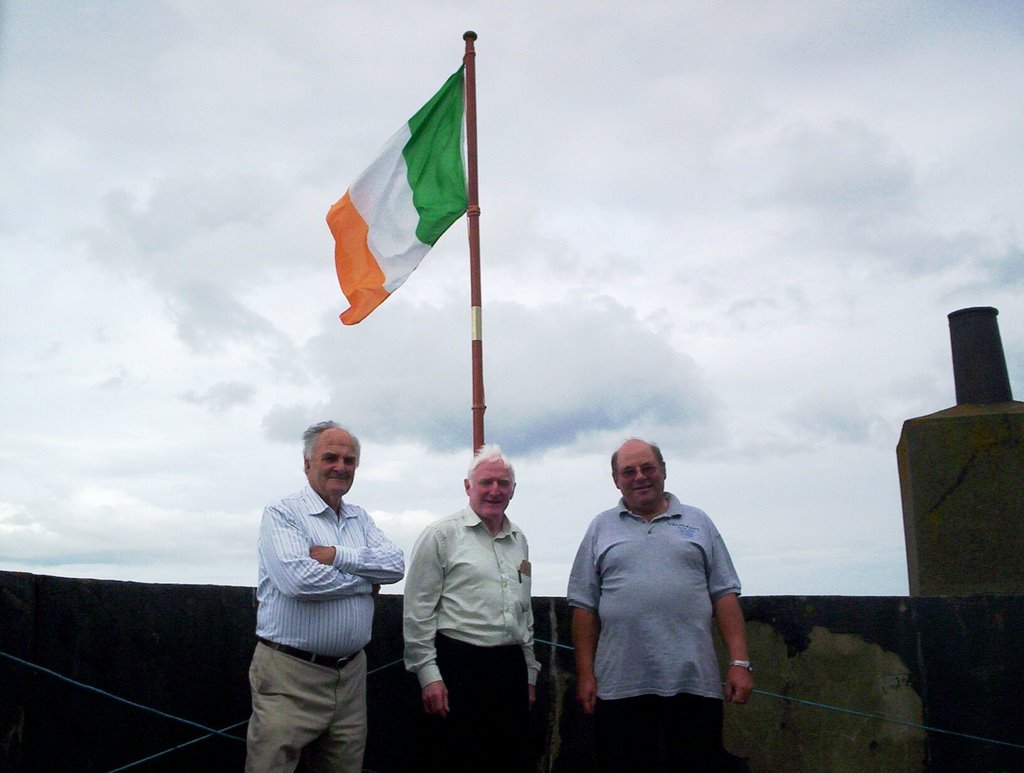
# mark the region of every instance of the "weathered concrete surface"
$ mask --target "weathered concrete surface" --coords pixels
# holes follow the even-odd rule
[[[736,753],[755,759],[760,770],[828,770],[837,773],[862,770],[869,759],[870,769],[882,771],[920,771],[925,769],[925,734],[922,730],[876,721],[862,714],[898,718],[920,725],[923,719],[922,700],[910,684],[910,670],[897,654],[885,650],[857,634],[833,632],[819,626],[812,627],[807,649],[790,657],[780,633],[761,622],[750,623],[750,637],[756,651],[760,653],[757,673],[759,689],[772,695],[759,695],[749,707],[733,711],[731,706],[727,745]],[[855,708],[861,715],[856,715],[818,709],[813,704]],[[782,696],[799,696],[804,703],[787,702]],[[772,738],[772,744],[765,746],[763,738]]]
[[[911,595],[1024,594],[1024,402],[1012,401],[988,405],[962,405],[905,422],[897,450],[901,486]]]
[[[751,771],[1024,771],[1024,750],[920,729],[919,724],[1024,746],[1024,680],[1019,643],[1024,626],[1024,596],[949,598],[768,597],[743,599],[759,692],[746,707],[726,707],[726,743],[731,751],[748,759]],[[78,580],[0,572],[0,651],[160,711],[243,736],[249,709],[247,671],[254,643],[252,589]],[[0,771],[108,771],[205,736],[203,732],[98,695],[0,656]],[[539,771],[574,773],[592,770],[592,724],[576,705],[568,609],[563,599],[534,598],[538,656],[544,665],[529,740]],[[368,648],[370,732],[366,769],[383,773],[414,772],[421,724],[416,682],[401,666],[401,599],[383,595],[378,602],[373,641]],[[131,769],[143,771],[241,770],[245,743],[215,736],[183,747]]]

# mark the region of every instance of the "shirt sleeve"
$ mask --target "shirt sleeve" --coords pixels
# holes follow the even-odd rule
[[[714,529],[711,544],[710,566],[708,578],[708,589],[710,598],[715,601],[722,596],[730,593],[741,594],[741,583],[733,564],[731,557],[723,539],[716,529]]]
[[[435,529],[428,528],[420,536],[412,550],[404,593],[403,608],[403,631],[405,644],[404,655],[406,669],[416,674],[421,687],[442,679],[436,660],[435,638],[437,630],[437,612],[444,581],[444,542]]]
[[[535,686],[541,669],[541,665],[535,655],[534,648],[534,620],[531,599],[525,612],[526,617],[527,641],[523,643],[522,649],[528,672],[528,683]],[[524,558],[529,561],[529,550],[528,541],[523,533]]]
[[[358,517],[351,519],[352,523],[346,523],[345,528],[362,528],[363,545],[358,547],[338,545],[334,546],[336,551],[334,565],[337,570],[364,578],[372,583],[385,584],[396,583],[403,578],[405,569],[404,556],[400,548],[393,544],[376,525],[368,513],[360,508]]]
[[[596,531],[596,519],[588,528],[578,549],[570,574],[567,593],[567,601],[570,606],[583,608],[595,613],[598,611],[600,596],[600,577],[597,571],[595,553]]]
[[[308,535],[295,521],[285,508],[272,504],[264,510],[260,529],[259,550],[270,581],[285,596],[309,601],[326,600],[345,596],[371,593],[372,582],[354,574],[339,572],[335,567],[322,564],[309,556],[310,540]]]

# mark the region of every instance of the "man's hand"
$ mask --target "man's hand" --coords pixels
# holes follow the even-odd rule
[[[336,554],[336,549],[332,546],[314,546],[309,549],[309,554],[312,559],[324,565],[333,566]]]
[[[422,688],[421,697],[423,707],[425,712],[429,715],[434,715],[443,718],[447,716],[449,710],[448,699],[448,692],[442,680],[438,680],[428,684]]]
[[[535,704],[536,698],[536,687],[533,685],[528,685],[528,699],[530,709]]]
[[[582,707],[585,714],[591,715],[595,711],[597,695],[597,686],[596,679],[592,673],[588,675],[580,675],[578,672],[577,679],[576,696]]]
[[[600,620],[596,612],[580,607],[574,607],[572,621],[572,638],[575,649],[576,667],[576,696],[586,714],[594,714],[597,697],[597,685],[594,668],[597,646],[600,633]]]
[[[753,678],[751,673],[747,668],[740,666],[731,666],[728,671],[725,689],[725,701],[742,704],[747,702],[753,690]]]

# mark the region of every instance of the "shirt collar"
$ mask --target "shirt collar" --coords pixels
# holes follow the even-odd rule
[[[470,528],[480,527],[486,529],[486,526],[482,520],[469,505],[461,513],[461,522],[465,527]],[[502,529],[494,536],[496,539],[506,536],[510,534],[514,536],[518,535],[518,528],[511,521],[506,514],[504,518]]]
[[[310,515],[318,515],[335,514],[333,510],[313,488],[307,484],[302,491],[302,496]],[[347,505],[342,501],[341,510],[341,517],[351,517],[351,513],[347,512]]]
[[[679,499],[673,494],[669,492],[664,492],[668,502],[666,511],[656,516],[651,520],[656,520],[664,518],[670,518],[683,517],[682,505]],[[637,518],[642,517],[633,513],[629,509],[625,502],[624,498],[620,498],[618,505],[619,509],[619,516],[627,515]]]

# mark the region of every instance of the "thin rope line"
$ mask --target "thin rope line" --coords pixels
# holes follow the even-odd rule
[[[104,696],[120,703],[156,714],[162,717],[186,724],[211,734],[221,736],[235,741],[244,740],[237,737],[190,720],[175,716],[157,709],[140,704],[95,687],[72,679],[57,672],[22,659],[4,652],[0,651],[0,655],[9,659],[47,674],[59,680],[76,686],[87,691]]]
[[[954,736],[1019,749],[1024,749],[1024,745],[944,729],[915,723],[909,721],[895,719],[873,714],[792,697],[768,691],[755,689],[753,692],[810,706],[853,715],[865,718],[887,722],[936,733]]]
[[[92,686],[69,678],[55,671],[1,651],[0,655],[13,661],[51,676],[59,680],[113,700],[204,731],[207,734],[111,771],[115,773],[215,736],[237,741],[246,740],[226,732],[245,724],[247,719],[219,730],[129,700]],[[1024,745],[925,725],[794,697],[755,688],[754,693],[808,706],[926,731],[1017,749],[1024,749]],[[568,650],[575,650],[572,646],[536,638],[534,642]],[[366,672],[369,676],[403,662],[401,658]]]
[[[205,731],[205,735],[190,740],[112,770],[108,773],[117,773],[158,758],[216,736],[244,742],[245,739],[227,732],[248,723],[248,718],[219,730],[207,727],[199,723],[173,715],[151,707],[143,705],[65,676],[53,670],[0,651],[0,655],[20,664],[48,675],[61,681],[132,707],[153,713],[159,716],[189,725],[198,729]],[[367,672],[368,676],[403,662],[401,658]]]
[[[403,662],[403,658],[400,658],[382,666],[376,668],[367,672],[367,677],[373,674],[386,669],[390,667]]]
[[[112,769],[107,773],[118,773],[144,763],[157,759],[170,753],[190,746],[213,737],[214,734],[209,733],[205,735],[177,745],[138,760],[129,763],[117,768]],[[225,732],[239,727],[248,723],[247,719],[224,728],[219,732]],[[246,740],[235,736],[229,736],[238,740]]]
[[[107,773],[117,773],[166,755],[170,753],[210,738],[211,734],[206,735],[196,738],[182,744],[167,749],[110,771]],[[404,661],[401,658],[396,660],[367,672],[367,676],[369,676]],[[239,727],[248,723],[248,718],[223,729],[228,730]],[[374,772],[364,768],[364,773],[374,773]]]
[[[1019,749],[1024,749],[1024,745],[923,725],[909,721],[896,719],[797,698],[754,688],[753,693],[781,699],[809,706],[904,726],[935,733],[949,735],[982,742]],[[574,650],[571,646],[535,638],[535,642],[567,649]]]

